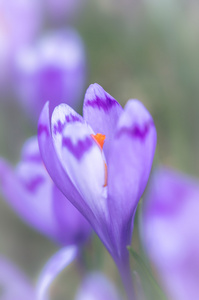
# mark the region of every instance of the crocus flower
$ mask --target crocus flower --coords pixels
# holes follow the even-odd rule
[[[6,201],[26,223],[53,240],[63,245],[74,244],[80,245],[88,239],[91,230],[90,226],[83,216],[79,212],[65,197],[59,190],[52,181],[45,168],[42,162],[39,151],[37,138],[32,136],[25,144],[22,151],[21,160],[14,169],[7,161],[0,159],[0,187]]]
[[[133,293],[131,284],[128,253],[126,247],[131,241],[134,217],[137,205],[147,183],[154,155],[156,143],[156,132],[153,120],[146,108],[137,100],[129,100],[124,109],[120,105],[114,98],[103,90],[97,83],[88,88],[85,97],[82,117],[66,104],[62,104],[56,107],[51,117],[49,113],[49,103],[45,105],[40,117],[38,129],[39,142],[42,158],[51,177],[60,189],[88,220],[114,259],[119,269],[130,300]]]
[[[23,48],[16,54],[16,91],[19,100],[33,118],[37,121],[42,108],[47,100],[50,101],[51,109],[52,109],[57,105],[64,102],[75,108],[79,106],[84,87],[86,75],[86,59],[84,45],[82,40],[76,31],[72,29],[68,29],[66,30],[60,30],[52,32],[41,38],[36,45]]]
[[[69,246],[71,247],[66,247],[60,250],[54,255],[51,258],[46,264],[40,274],[37,285],[36,292],[36,300],[44,300],[49,299],[49,288],[51,284],[60,272],[72,262],[76,257],[78,253],[78,249],[74,246]],[[75,299],[76,300],[121,300],[119,293],[116,288],[105,275],[99,272],[92,272],[87,275],[83,280],[76,294]]]
[[[6,82],[12,74],[9,73],[13,71],[12,65],[13,61],[14,53],[22,46],[32,41],[32,40],[38,31],[41,22],[40,17],[39,2],[32,0],[27,1],[23,0],[1,0],[0,3],[0,67],[0,87],[3,88]]]
[[[1,256],[0,257],[0,285],[1,289],[0,296],[0,300],[35,300],[36,294],[35,295],[35,290],[30,281],[21,270],[20,270],[11,262],[5,258]]]
[[[144,246],[147,254],[159,274],[158,277],[169,299],[180,300],[199,299],[199,287],[198,283],[199,273],[199,181],[173,170],[161,166],[154,174],[149,190],[143,205],[143,211],[141,219],[141,233]]]

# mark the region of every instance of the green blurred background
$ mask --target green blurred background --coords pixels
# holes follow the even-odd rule
[[[159,163],[168,165],[199,177],[199,100],[199,2],[192,0],[145,0],[140,1],[132,0],[101,0],[95,1],[89,0],[76,21],[75,26],[82,36],[85,42],[89,67],[88,84],[97,82],[124,106],[128,99],[136,98],[142,101],[153,116],[156,125],[158,136],[155,164]],[[43,264],[57,249],[55,245],[23,224],[7,206],[2,200],[0,206],[0,253],[5,255],[17,263],[35,280]],[[14,99],[0,102],[0,154],[15,163],[19,159],[21,147],[26,138],[36,133],[36,127],[30,122]],[[88,245],[89,255],[87,262],[90,268],[98,267],[109,275],[117,282],[119,278],[114,265],[105,250],[95,236],[94,242]],[[74,277],[78,282],[77,270],[71,267],[58,278],[56,288],[61,299],[65,299],[71,295],[67,286],[71,286],[70,281],[75,287]],[[140,246],[137,237],[137,231],[135,227],[134,248],[138,250]],[[64,284],[67,279],[68,285]]]

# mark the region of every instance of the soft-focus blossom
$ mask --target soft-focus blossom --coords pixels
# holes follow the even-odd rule
[[[12,67],[14,54],[20,47],[30,42],[38,31],[40,24],[40,17],[39,2],[34,0],[28,0],[30,1],[22,0],[1,0],[0,3],[0,87],[2,88],[5,84],[13,69]]]
[[[37,121],[40,113],[46,101],[50,101],[51,110],[57,105],[63,102],[75,108],[79,107],[85,83],[86,77],[86,56],[83,41],[75,30],[70,29],[51,32],[40,39],[36,45],[23,48],[16,56],[16,89],[19,100],[29,113],[32,118]]]
[[[94,272],[89,274],[88,274],[83,281],[79,289],[75,298],[75,300],[121,300],[121,298],[118,291],[114,285],[109,280],[106,276],[99,272]]]
[[[27,277],[12,263],[5,258],[1,256],[0,257],[0,300],[35,300],[35,291],[31,283]]]
[[[74,18],[81,10],[83,5],[85,4],[86,0],[44,0],[43,3],[44,9],[48,16],[53,20],[58,23],[65,21],[68,22],[70,21],[71,22]]]
[[[80,244],[87,240],[91,230],[90,226],[83,216],[79,212],[65,197],[58,189],[52,181],[45,168],[41,159],[39,151],[37,137],[32,137],[25,144],[22,151],[21,160],[15,168],[9,165],[9,163],[2,159],[0,161],[0,187],[6,201],[17,213],[28,224],[55,241],[64,245],[73,244]]]
[[[156,170],[151,183],[148,194],[143,204],[143,211],[141,221],[141,231],[143,243],[147,254],[157,269],[161,283],[168,295],[168,299],[177,300],[199,299],[199,287],[198,283],[199,275],[199,182],[192,178],[173,170],[162,167]]]
[[[83,111],[83,118],[65,103],[57,107],[50,117],[49,112],[49,103],[46,104],[40,117],[38,131],[39,141],[42,158],[50,175],[60,189],[88,220],[105,245],[117,264],[126,286],[130,285],[129,279],[130,275],[127,247],[131,242],[134,217],[137,205],[147,183],[154,155],[156,143],[156,132],[153,120],[146,108],[137,100],[129,100],[123,110],[118,102],[98,85],[94,84],[89,87],[85,95]]]
[[[63,269],[69,265],[76,257],[78,253],[78,249],[74,246],[69,246],[71,247],[66,247],[60,250],[54,255],[51,258],[46,264],[43,269],[38,280],[37,286],[36,290],[37,300],[42,300],[49,299],[48,295],[50,286],[53,281]],[[98,272],[92,272],[87,275],[83,280],[75,296],[75,300],[121,300],[119,293],[116,288],[102,273]]]

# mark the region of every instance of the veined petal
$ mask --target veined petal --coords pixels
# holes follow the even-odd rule
[[[106,189],[104,186],[106,173],[104,159],[100,148],[91,136],[92,130],[87,124],[73,124],[67,126],[64,131],[62,142],[62,147],[59,157],[66,171],[74,185],[84,200],[93,212],[95,216],[103,211],[106,212]]]
[[[36,293],[36,299],[39,300],[47,300],[48,298],[48,290],[52,282],[61,271],[70,264],[74,260],[77,255],[78,250],[77,247],[73,246],[70,246],[63,248],[60,250],[54,255],[51,258],[46,264],[41,273],[37,284]]]
[[[156,132],[153,120],[146,108],[137,100],[129,100],[118,122],[113,142],[110,146],[110,150],[108,158],[108,198],[109,210],[114,221],[115,226],[114,230],[117,237],[114,239],[118,241],[118,248],[123,244],[127,245],[130,241],[132,231],[131,224],[138,202],[146,186],[153,160],[156,143]]]
[[[121,299],[118,292],[112,282],[110,282],[106,276],[98,272],[94,272],[90,274],[83,280],[83,281],[79,289],[75,298],[75,300],[117,300]]]
[[[49,178],[46,178],[46,172],[44,167],[34,163],[27,163],[21,162],[15,171],[5,160],[1,159],[0,162],[0,169],[1,191],[4,196],[6,201],[17,213],[25,222],[39,231],[51,238],[56,239],[57,225],[52,208],[52,183],[49,184]]]
[[[31,283],[27,277],[16,266],[9,261],[3,257],[0,256],[0,285],[1,289],[2,289],[0,294],[1,300],[9,300],[13,299],[28,300],[35,300],[35,292]]]
[[[89,86],[85,95],[83,110],[83,114],[84,118],[91,126],[96,133],[100,133],[106,135],[106,138],[104,146],[104,151],[107,156],[111,142],[113,138],[117,122],[123,110],[120,104],[109,94],[99,85],[95,83]]]
[[[81,123],[85,123],[85,122],[81,116],[77,113],[69,106],[66,104],[61,104],[54,109],[51,120],[52,137],[56,151],[59,155],[61,155],[62,147],[62,140],[63,132],[64,128],[70,124],[75,124],[76,122]]]
[[[81,201],[83,201],[78,191],[77,191],[68,175],[63,168],[62,163],[59,159],[57,155],[56,151],[54,147],[51,131],[49,111],[49,102],[44,107],[40,116],[38,127],[38,139],[40,151],[43,161],[51,177],[55,183],[70,201],[73,203],[75,199]],[[59,142],[61,138],[59,136],[58,140]]]
[[[108,242],[102,227],[99,223],[105,224],[105,219],[108,213],[106,201],[106,187],[104,187],[106,175],[104,156],[100,148],[91,136],[94,133],[90,126],[80,118],[76,119],[76,113],[66,105],[60,106],[66,111],[62,113],[59,107],[54,111],[52,126],[50,128],[49,111],[48,102],[42,111],[39,122],[38,131],[38,137],[41,155],[45,165],[50,175],[55,183],[68,199],[85,217],[92,225],[94,229],[107,246]],[[60,124],[65,123],[64,128],[60,125],[61,130],[53,133],[54,124],[58,124],[60,119]],[[72,115],[68,121],[68,116]]]

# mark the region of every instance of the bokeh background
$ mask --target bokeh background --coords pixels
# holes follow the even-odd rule
[[[87,0],[71,20],[66,14],[64,22],[53,21],[47,8],[42,6],[38,19],[40,29],[35,39],[39,38],[49,30],[61,27],[74,26],[80,34],[85,44],[87,54],[88,70],[87,83],[82,94],[81,103],[83,103],[84,93],[89,84],[97,82],[108,92],[124,106],[128,99],[135,98],[141,100],[153,116],[157,128],[158,140],[155,160],[154,164],[160,163],[168,165],[193,175],[199,176],[199,103],[198,99],[199,91],[199,61],[198,57],[199,49],[199,3],[195,0],[99,0],[95,1]],[[16,263],[35,281],[44,263],[56,250],[57,246],[27,226],[12,212],[3,199],[0,200],[0,253],[11,259]],[[6,158],[14,164],[18,161],[23,143],[30,136],[36,134],[36,127],[19,104],[10,80],[7,91],[0,91],[0,155]],[[113,262],[98,239],[94,236],[94,240],[87,246],[89,254],[85,253],[88,268],[93,269],[97,268],[103,271],[116,282],[120,282]],[[73,266],[61,274],[54,285],[57,299],[65,299],[72,296],[78,283],[78,270]],[[136,218],[136,223],[133,240],[133,247],[142,254],[139,241]],[[1,28],[1,10],[0,12],[0,30]],[[81,104],[78,111],[81,112]]]

